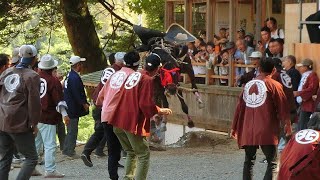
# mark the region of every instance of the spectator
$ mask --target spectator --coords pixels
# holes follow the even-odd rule
[[[222,47],[223,48],[228,41],[227,37],[226,28],[220,28],[219,32],[219,36],[214,35],[214,45],[219,46],[221,50]]]
[[[19,55],[19,47],[15,48],[14,47],[12,54],[11,66],[15,66],[20,63],[21,57]]]
[[[207,69],[211,69],[213,64],[215,64],[214,60],[215,56],[215,52],[214,51],[215,45],[211,42],[209,42],[206,47],[206,48],[208,55],[208,59],[206,59],[206,65]]]
[[[244,89],[239,98],[232,126],[231,135],[238,140],[239,148],[243,148],[245,151],[245,159],[243,171],[243,179],[252,179],[253,175],[253,168],[256,158],[256,152],[259,146],[266,157],[268,165],[265,174],[264,179],[275,179],[277,174],[277,147],[280,128],[280,122],[287,125],[286,134],[287,136],[291,135],[291,127],[289,113],[287,106],[286,97],[282,89],[281,84],[274,80],[270,76],[274,69],[273,61],[270,59],[261,58],[259,65],[259,75],[254,80],[250,81],[245,85]]]
[[[10,65],[10,59],[9,55],[5,54],[0,54],[0,74],[6,70]]]
[[[62,154],[70,158],[75,159],[80,157],[75,152],[76,143],[78,132],[78,127],[79,117],[89,114],[89,106],[82,81],[80,75],[77,73],[80,73],[82,69],[82,64],[86,59],[78,56],[74,56],[70,58],[71,70],[68,74],[65,80],[64,85],[64,99],[68,107],[67,112],[70,118],[70,122],[67,125],[67,133],[65,141],[64,148]]]
[[[266,56],[269,57],[278,58],[282,58],[283,56],[283,39],[278,38],[276,39],[271,38],[270,42],[269,43],[269,48],[271,55],[270,57],[267,53]]]
[[[195,43],[193,42],[189,42],[187,43],[188,51],[188,55],[190,59],[190,60],[194,60],[194,57],[197,53],[197,48],[195,47]]]
[[[269,49],[269,43],[271,39],[271,32],[269,28],[265,26],[266,27],[261,28],[261,37],[262,41],[259,41],[257,46],[258,50],[262,53],[263,56],[267,56],[268,54],[268,57],[271,57],[272,55]]]
[[[105,156],[103,152],[103,148],[108,141],[108,154],[109,154],[108,158],[111,158],[110,163],[115,156],[119,156],[120,152],[115,151],[114,144],[119,145],[120,143],[117,138],[113,139],[111,138],[116,136],[112,133],[112,128],[105,128],[101,120],[101,115],[102,107],[96,104],[96,101],[99,93],[108,80],[113,74],[121,69],[124,65],[124,60],[125,52],[118,52],[114,55],[115,59],[115,63],[110,67],[106,68],[103,72],[100,83],[99,84],[94,91],[92,95],[93,100],[94,104],[94,107],[92,111],[92,116],[95,121],[94,133],[90,137],[85,146],[82,153],[81,158],[86,166],[91,167],[93,166],[90,156],[92,152],[96,149],[96,154],[99,156]],[[112,163],[108,164],[108,169],[112,169],[111,165],[113,165]],[[109,172],[111,178],[113,172]]]
[[[262,56],[261,52],[257,51],[253,52],[252,52],[251,56],[249,56],[252,65],[256,65],[256,68],[252,68],[251,71],[248,72],[241,76],[239,82],[240,82],[239,86],[243,86],[244,85],[248,82],[255,78],[256,78],[256,77],[259,73],[258,69],[260,58],[261,60]]]
[[[284,70],[286,70],[288,75],[290,76],[293,88],[293,91],[297,91],[298,90],[299,82],[300,84],[301,75],[297,69],[295,67],[296,63],[296,59],[295,56],[291,55],[289,55],[284,58],[282,62],[282,67],[283,65]]]
[[[40,149],[44,146],[45,178],[61,178],[66,175],[59,173],[56,169],[56,126],[61,120],[61,115],[56,110],[56,106],[62,101],[63,97],[63,92],[62,86],[59,80],[54,76],[52,72],[58,66],[58,61],[54,60],[50,54],[45,54],[41,59],[38,65],[39,69],[40,81],[40,92],[42,115],[39,121],[38,126],[39,132],[35,140],[36,146],[39,154]],[[65,107],[62,113],[65,122],[69,122],[69,118],[67,114]]]
[[[319,87],[319,79],[316,73],[312,71],[313,67],[313,61],[309,59],[305,59],[300,63],[296,65],[301,75],[301,79],[298,88],[298,90],[293,92],[297,102],[299,103],[300,107],[300,113],[298,123],[298,130],[302,130],[307,128],[308,121],[310,116],[313,112],[315,108],[314,102],[312,98],[313,95],[316,95],[317,91]]]
[[[197,51],[200,51],[200,46],[201,44],[205,44],[205,41],[201,38],[197,38],[195,41],[194,45]]]
[[[25,156],[25,160],[17,177],[17,179],[29,179],[37,163],[38,158],[36,150],[34,137],[38,131],[37,127],[38,121],[41,117],[41,108],[39,87],[40,83],[40,76],[28,67],[35,65],[37,52],[35,47],[31,45],[23,45],[20,49],[21,62],[16,67],[12,67],[3,72],[0,78],[1,87],[0,102],[1,109],[0,114],[0,178],[6,180],[8,178],[13,155],[14,144],[20,153]]]
[[[139,60],[140,58],[138,54],[134,52],[128,52],[124,58],[126,66],[114,74],[100,92],[97,101],[97,105],[102,105],[102,114],[101,119],[104,123],[108,123],[114,126],[114,131],[120,141],[122,146],[127,153],[127,160],[125,170],[125,175],[124,179],[135,179],[144,180],[146,179],[149,166],[150,156],[150,152],[146,136],[150,136],[150,120],[154,115],[158,113],[166,115],[171,114],[171,110],[167,109],[160,109],[159,112],[154,102],[153,95],[153,80],[152,76],[156,74],[160,65],[160,60],[159,56],[152,54],[146,57],[145,70],[141,72],[135,72],[140,64]],[[118,179],[118,177],[109,177],[112,179]]]
[[[204,42],[206,42],[206,31],[204,30],[200,30],[199,33],[199,37],[203,39]]]
[[[244,29],[240,28],[237,32],[237,40],[240,40],[245,38],[245,34],[246,34]]]
[[[240,39],[236,41],[237,49],[238,49],[240,53],[240,57],[239,57],[234,61],[239,64],[244,64],[249,65],[251,63],[249,57],[254,50],[253,48],[247,46],[247,42],[243,39]],[[240,77],[247,72],[251,71],[248,69],[250,68],[237,68],[236,71],[236,79],[239,86],[239,81]]]
[[[219,62],[220,66],[218,68],[218,72],[219,76],[228,76],[229,72],[229,58],[230,60],[229,54],[227,50],[225,50],[221,52],[221,55],[222,59],[220,63]],[[228,79],[225,79],[221,78],[220,81],[220,85],[227,86],[228,84]]]
[[[270,29],[271,33],[271,38],[278,39],[276,38],[284,39],[285,35],[284,37],[284,33],[283,29],[279,29],[278,27],[277,20],[273,17],[268,18],[266,20],[266,24],[269,29]]]
[[[244,39],[246,40],[248,47],[252,47],[251,48],[255,49],[255,45],[254,36],[252,33],[248,33],[246,34]]]
[[[208,58],[209,57],[207,52],[206,49],[206,43],[202,42],[201,42],[199,46],[199,50],[197,54],[195,56],[194,61],[197,63],[205,63]],[[206,74],[206,70],[205,66],[199,65],[193,65],[194,74],[196,75],[199,74]]]

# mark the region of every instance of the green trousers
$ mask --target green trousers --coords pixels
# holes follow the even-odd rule
[[[114,132],[118,138],[123,148],[126,152],[127,154],[125,168],[125,175],[124,180],[146,180],[150,162],[150,152],[148,143],[146,139],[146,137],[140,136],[138,136],[126,131],[119,128],[114,127]]]

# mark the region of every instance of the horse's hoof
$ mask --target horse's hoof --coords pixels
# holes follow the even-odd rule
[[[188,121],[188,127],[191,128],[195,127],[194,122],[192,121]]]

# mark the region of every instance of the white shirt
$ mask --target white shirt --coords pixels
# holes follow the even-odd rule
[[[312,72],[311,70],[306,72],[305,72],[302,74],[300,82],[298,87],[298,91],[302,91],[302,89],[308,77]],[[296,100],[299,104],[302,103],[302,99],[299,95],[297,98],[296,96]]]
[[[271,33],[271,38],[275,39],[279,38],[284,39],[284,33],[283,29],[276,29],[276,31],[272,32]]]

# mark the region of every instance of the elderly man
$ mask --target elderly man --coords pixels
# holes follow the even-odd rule
[[[249,65],[251,62],[249,57],[252,53],[255,50],[251,47],[247,46],[247,42],[243,39],[240,39],[236,41],[236,45],[238,50],[240,53],[240,57],[236,58],[235,61],[236,63]],[[239,86],[239,80],[241,76],[250,71],[249,68],[237,68],[236,70],[237,82]]]
[[[78,127],[79,117],[87,115],[89,112],[89,103],[87,102],[87,98],[85,92],[83,83],[79,74],[82,69],[82,63],[87,59],[77,56],[72,56],[70,59],[71,70],[68,74],[65,80],[64,85],[64,99],[68,107],[67,112],[70,118],[70,122],[66,123],[67,125],[67,134],[65,140],[63,152],[61,153],[72,159],[79,158],[79,155],[76,155],[75,151],[76,143],[78,132]]]
[[[312,96],[316,94],[318,90],[319,86],[319,79],[316,73],[312,71],[313,67],[313,61],[309,59],[305,59],[300,63],[296,65],[298,69],[298,70],[302,76],[298,87],[298,90],[293,92],[297,102],[300,104],[300,112],[298,124],[298,130],[302,130],[307,128],[307,124],[310,118],[310,115],[314,112],[315,106]]]
[[[295,67],[296,63],[296,59],[295,56],[291,55],[287,56],[282,60],[282,65],[285,71],[286,69],[287,73],[291,78],[292,85],[293,91],[297,91],[298,90],[299,82],[300,84],[301,75],[297,69]]]
[[[26,157],[26,158],[17,177],[18,180],[22,180],[29,179],[37,163],[38,157],[36,150],[34,137],[38,131],[37,126],[38,122],[41,118],[41,108],[39,87],[40,83],[40,76],[30,68],[37,62],[37,51],[35,47],[31,45],[24,45],[20,47],[21,62],[16,67],[12,67],[4,71],[0,77],[0,105],[2,110],[0,112],[0,174],[1,180],[8,180],[8,177],[13,156],[14,146],[15,145],[20,153]]]
[[[239,80],[240,83],[239,86],[243,86],[244,85],[251,80],[255,78],[258,74],[258,70],[259,62],[262,57],[262,56],[261,52],[258,51],[252,52],[251,56],[248,57],[251,59],[251,64],[258,66],[256,68],[252,68],[251,71],[248,72],[241,76]]]

